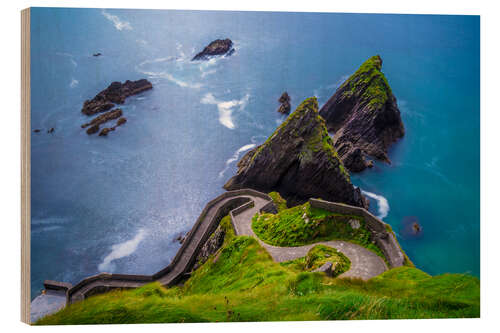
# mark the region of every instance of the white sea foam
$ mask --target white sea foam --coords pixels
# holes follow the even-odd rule
[[[104,17],[113,23],[116,29],[121,31],[122,30],[132,30],[132,27],[129,22],[121,20],[118,16],[110,14],[105,10],[103,9],[101,12]]]
[[[150,60],[146,60],[142,62],[138,65],[139,68],[144,66],[144,65],[156,63],[166,62],[174,60],[175,58],[174,56],[171,56],[167,57],[161,57]]]
[[[247,94],[240,100],[221,101],[216,99],[212,93],[208,93],[201,99],[201,103],[208,104],[217,105],[219,113],[219,122],[224,126],[230,129],[234,129],[236,127],[233,121],[232,116],[235,107],[239,107],[240,111],[244,109],[248,103],[250,95]]]
[[[219,57],[217,58],[216,57],[212,58],[208,59],[210,60],[204,61],[199,65],[199,69],[201,73],[201,77],[203,78],[207,76],[207,75],[214,74],[216,71],[216,69],[212,67],[214,67],[220,59],[224,59]]]
[[[164,73],[161,77],[163,77],[176,84],[182,87],[184,87],[198,89],[202,87],[202,84],[198,83],[192,83],[185,81],[179,79],[168,73]]]
[[[79,83],[79,81],[73,78],[71,81],[69,86],[71,87],[69,88],[75,88]]]
[[[378,213],[377,217],[381,219],[385,218],[388,214],[390,207],[388,202],[386,198],[381,195],[377,195],[377,194],[362,190],[362,193],[368,197],[375,200],[377,203],[378,209]]]
[[[256,147],[256,144],[252,143],[250,144],[248,144],[241,147],[233,154],[233,156],[226,161],[226,165],[224,169],[219,173],[219,178],[222,178],[224,174],[228,169],[231,164],[232,163],[238,160],[240,156],[240,154]]]
[[[203,78],[204,78],[209,75],[214,74],[215,74],[217,70],[215,69],[209,69],[211,70],[202,71],[201,76]]]
[[[70,58],[69,59],[72,65],[76,68],[78,65],[74,58],[74,56],[72,54],[63,52],[56,52],[55,54],[59,56]]]
[[[183,51],[183,45],[181,43],[177,42],[176,44],[176,48],[179,55],[177,61],[182,61],[186,59],[186,56],[184,52]]]
[[[163,78],[168,80],[176,84],[181,87],[186,88],[200,89],[203,85],[200,83],[193,83],[182,80],[175,77],[171,74],[167,72],[164,71],[160,72],[155,72],[142,70],[138,69],[141,73],[149,76],[149,78]]]
[[[135,252],[139,244],[145,237],[147,233],[144,229],[140,229],[134,238],[130,240],[117,244],[113,245],[111,248],[111,253],[108,254],[98,266],[99,271],[103,272],[104,271],[112,272],[114,269],[113,261],[130,255]]]

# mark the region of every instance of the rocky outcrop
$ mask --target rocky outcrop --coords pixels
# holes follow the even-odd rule
[[[127,122],[126,118],[122,117],[123,118],[119,118],[115,126],[108,128],[103,128],[99,134],[99,136],[107,136],[111,131],[115,131],[116,128],[126,123]],[[97,124],[97,130],[99,130],[99,126]]]
[[[325,120],[329,131],[334,132],[334,145],[345,166],[352,172],[358,172],[372,166],[372,161],[366,157],[374,158],[387,163],[391,163],[386,151],[392,143],[404,136],[405,131],[395,97],[384,75],[381,71],[382,59],[378,55],[370,58],[352,75],[339,87],[335,93],[320,110],[320,114]]]
[[[333,142],[327,132],[325,123],[318,113],[317,99],[313,97],[305,100],[268,139],[265,143],[248,152],[239,162],[237,174],[230,179],[223,187],[228,190],[251,188],[265,192],[277,191],[287,200],[289,205],[304,202],[312,197],[364,207],[368,206],[359,190],[350,183],[350,178],[333,146]]]
[[[333,276],[333,272],[335,269],[337,265],[337,263],[335,263],[335,265],[331,262],[326,262],[326,263],[322,265],[322,266],[314,270],[311,271],[314,272],[322,272],[326,274],[327,276],[331,277]]]
[[[94,134],[99,132],[99,136],[107,136],[109,132],[114,131],[117,127],[123,125],[127,120],[123,116],[123,110],[118,108],[110,111],[107,111],[113,108],[115,104],[123,104],[127,97],[140,93],[146,90],[152,89],[152,84],[144,78],[136,81],[132,81],[128,80],[124,83],[116,82],[111,83],[107,88],[99,93],[91,100],[85,100],[81,112],[89,116],[103,112],[105,113],[96,117],[89,122],[80,126],[83,128],[90,127],[85,131],[89,135]],[[103,128],[100,132],[100,125],[117,118],[119,118],[115,126],[107,128]]]
[[[192,61],[199,60],[207,60],[213,56],[225,55],[229,56],[234,52],[233,43],[230,39],[218,39],[213,41],[200,52],[193,57]]]
[[[97,125],[98,126],[110,120],[116,119],[121,117],[123,114],[123,110],[118,108],[100,115],[93,119],[88,123],[81,125],[82,128],[85,128],[89,126],[93,126]],[[90,133],[86,132],[89,134],[92,134]]]
[[[193,268],[193,272],[195,270],[206,262],[210,256],[217,252],[222,246],[224,242],[225,234],[226,234],[223,228],[219,225],[217,228],[205,243],[200,250],[197,256],[195,264]]]
[[[91,100],[86,100],[83,105],[82,112],[87,115],[94,115],[94,114],[106,111],[114,107],[114,104],[123,104],[127,97],[140,93],[146,90],[152,89],[152,85],[147,79],[141,79],[136,81],[132,81],[128,80],[124,83],[116,82],[111,83],[107,88],[99,93]]]
[[[289,113],[291,109],[291,105],[290,103],[291,99],[287,92],[285,91],[280,97],[278,100],[279,104],[280,102],[280,106],[277,111],[283,114],[289,114]]]

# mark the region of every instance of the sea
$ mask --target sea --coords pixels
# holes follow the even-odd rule
[[[207,202],[224,191],[222,186],[236,171],[236,162],[250,149],[262,143],[285,118],[277,112],[279,96],[286,90],[290,95],[293,109],[307,97],[316,96],[321,107],[349,75],[370,57],[379,53],[383,60],[383,70],[397,99],[406,131],[404,138],[389,148],[390,165],[376,162],[374,168],[350,176],[370,200],[370,210],[392,226],[402,247],[417,267],[431,274],[456,273],[480,274],[480,21],[479,16],[261,12],[33,8],[31,14],[31,127],[42,131],[31,134],[31,298],[39,296],[45,279],[75,283],[87,276],[101,272],[151,274],[167,266],[181,245],[174,239],[189,230]],[[82,104],[114,81],[136,80],[147,78],[155,86],[152,90],[128,98],[121,107],[128,122],[106,137],[89,136],[81,126],[90,119],[81,113]],[[231,38],[236,50],[232,56],[193,62],[192,57],[217,38]],[[410,230],[415,221],[422,227],[416,236]]]

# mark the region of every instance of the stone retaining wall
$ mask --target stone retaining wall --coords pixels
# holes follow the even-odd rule
[[[368,228],[371,231],[373,240],[375,240],[376,244],[383,252],[391,268],[402,266],[404,262],[404,256],[398,243],[392,232],[388,231],[387,224],[379,219],[363,208],[337,203],[330,202],[318,199],[310,199],[309,202],[312,207],[321,208],[333,212],[342,214],[355,215],[363,217]]]

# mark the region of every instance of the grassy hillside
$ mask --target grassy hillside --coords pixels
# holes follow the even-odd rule
[[[365,319],[416,318],[479,317],[479,280],[474,277],[458,274],[448,274],[432,277],[416,268],[402,267],[388,271],[368,281],[330,278],[323,273],[313,273],[301,270],[300,266],[290,267],[273,262],[270,256],[255,239],[244,236],[235,237],[230,228],[230,222],[226,217],[221,223],[229,230],[222,249],[200,267],[184,285],[167,289],[154,282],[137,290],[117,291],[95,296],[70,306],[57,313],[39,320],[36,324],[83,324],[116,323],[196,322],[310,320]]]

